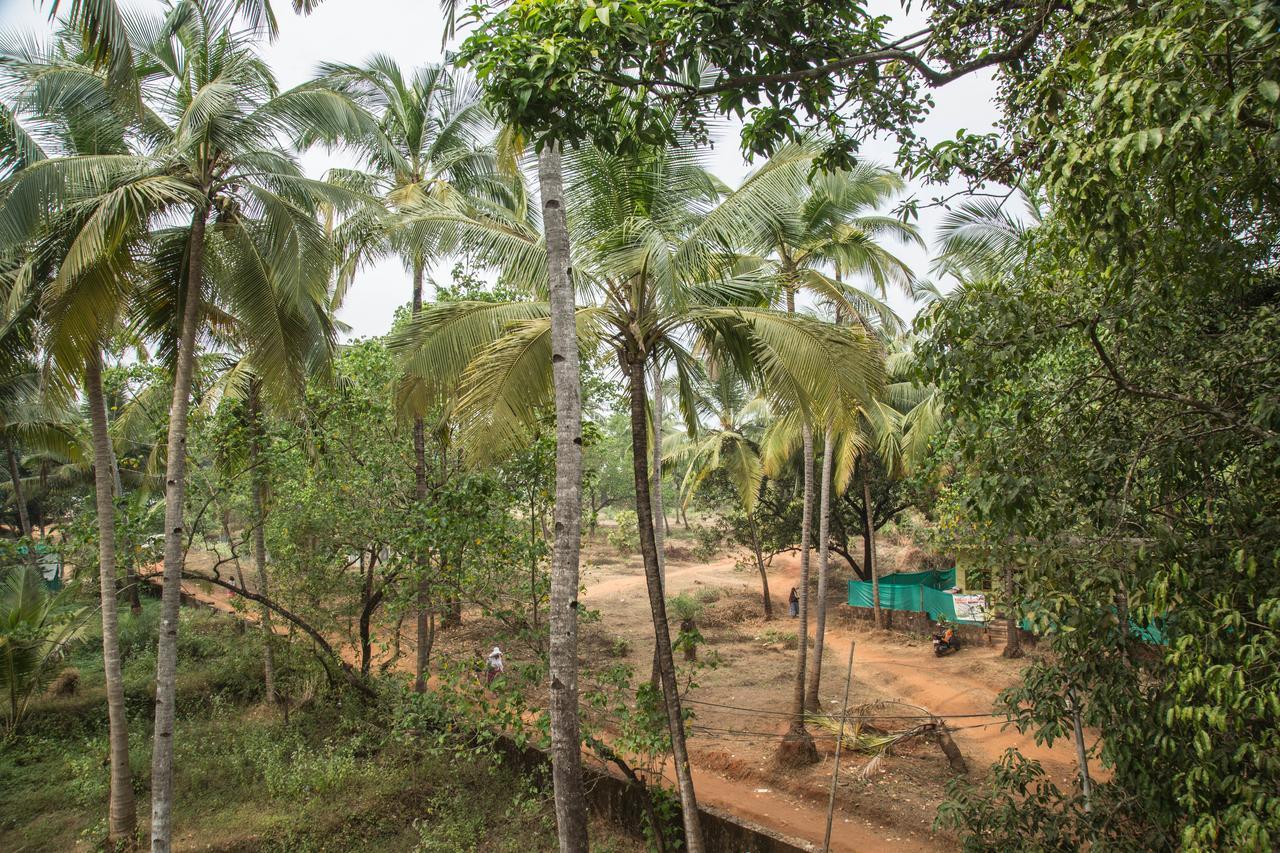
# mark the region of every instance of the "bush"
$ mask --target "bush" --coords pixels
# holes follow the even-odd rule
[[[724,539],[724,532],[719,526],[698,526],[693,529],[697,543],[693,551],[696,560],[705,561],[712,559],[721,549]]]
[[[721,591],[719,587],[709,586],[705,586],[698,589],[695,594],[699,602],[703,604],[713,604],[721,598]]]
[[[636,512],[629,510],[623,510],[615,513],[616,527],[610,528],[607,537],[609,543],[623,553],[636,553],[639,549],[638,519]]]
[[[682,593],[668,599],[668,610],[683,622],[697,619],[702,614],[703,604],[696,597],[687,593]]]

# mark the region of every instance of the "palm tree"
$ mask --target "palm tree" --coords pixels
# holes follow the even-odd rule
[[[546,245],[552,375],[556,424],[556,460],[554,522],[556,532],[550,588],[550,715],[553,756],[553,783],[560,850],[587,853],[588,840],[581,772],[581,737],[578,707],[577,660],[578,633],[577,612],[581,534],[582,435],[581,424],[581,382],[571,262],[572,250],[566,216],[561,153],[557,144],[545,145],[539,155],[539,184]]]
[[[16,108],[8,123],[15,141],[25,140],[27,144],[11,146],[6,164],[19,179],[49,155],[32,141],[38,136],[57,148],[53,153],[71,157],[126,154],[125,126],[115,102],[94,70],[81,62],[65,33],[53,46],[4,45],[1,81]],[[107,429],[107,413],[101,378],[101,342],[116,324],[114,311],[69,317],[89,344],[82,360],[73,356],[62,365],[69,375],[82,374],[89,408],[99,545],[99,577],[105,686],[108,706],[110,768],[108,842],[112,848],[132,844],[136,833],[136,808],[130,767],[117,608],[116,543],[113,497],[122,497],[119,473]],[[27,283],[26,311],[42,310],[49,346],[56,352],[63,353],[65,324],[59,322],[58,302],[68,291],[59,292],[60,270],[85,219],[82,211],[58,211],[51,204],[47,223],[19,245],[26,249],[5,280],[11,296]],[[105,253],[105,263],[86,265],[80,277],[111,289],[128,280],[132,265],[129,252]],[[24,326],[11,320],[6,326],[5,340]],[[129,595],[140,611],[136,582],[130,584]],[[2,202],[8,216],[8,195]]]
[[[377,195],[388,213],[424,199],[445,197],[457,193],[488,193],[511,186],[496,177],[496,161],[488,141],[492,125],[473,82],[443,66],[427,65],[407,75],[392,58],[378,55],[361,66],[325,63],[315,86],[337,92],[373,118],[362,126],[363,134],[342,141],[355,150],[370,173],[358,176],[348,172],[334,176],[336,180],[353,181]],[[431,248],[382,222],[370,222],[368,217],[358,217],[344,231],[350,238],[340,286],[344,291],[359,264],[370,258],[391,252],[401,255],[412,276],[412,316],[422,311],[425,271],[432,258]],[[414,687],[417,692],[425,692],[428,640],[429,578],[421,578],[416,625],[417,657]],[[413,424],[416,499],[427,500],[426,433],[423,413],[415,410]]]
[[[839,331],[819,321],[762,307],[773,298],[773,278],[733,274],[736,261],[721,245],[729,231],[702,227],[724,190],[705,170],[693,149],[653,150],[631,159],[584,147],[569,158],[568,221],[574,240],[575,285],[594,302],[576,311],[578,347],[610,349],[627,382],[639,534],[656,637],[660,671],[689,847],[699,849],[701,834],[690,773],[655,540],[649,472],[647,373],[659,359],[673,366],[687,423],[695,432],[694,351],[714,352],[788,405],[815,412],[829,410],[837,399],[867,399],[879,380],[878,346],[860,329]],[[551,390],[546,365],[551,359],[549,312],[546,303],[462,303],[429,307],[395,344],[408,370],[430,385],[456,393],[462,442],[490,454],[522,439]],[[535,232],[518,225],[439,206],[423,206],[412,216],[451,232],[475,257],[501,265],[509,281],[520,281],[537,292],[546,288],[535,259],[543,252]]]
[[[83,608],[71,604],[65,593],[50,594],[38,569],[24,565],[8,571],[0,580],[0,690],[6,695],[8,707],[3,729],[4,736],[12,735],[24,717],[31,699],[47,685],[53,664],[62,658],[66,645],[84,630]]]
[[[722,471],[733,486],[747,521],[753,555],[761,578],[763,611],[766,620],[772,619],[773,613],[767,573],[755,514],[764,477],[763,465],[759,452],[759,441],[770,413],[767,400],[753,393],[744,380],[729,366],[712,365],[711,377],[698,381],[699,408],[702,414],[715,422],[714,426],[684,437],[672,449],[668,458],[685,465],[685,473],[680,483],[681,505],[688,506],[702,484],[714,471]]]
[[[72,305],[67,339],[82,346],[99,341],[73,318],[118,317],[125,292],[121,277],[90,274],[117,254],[125,242],[145,238],[149,263],[131,308],[140,329],[160,339],[161,352],[175,367],[166,452],[164,584],[157,666],[157,690],[152,777],[152,848],[159,852],[170,849],[177,619],[184,538],[185,447],[193,363],[206,305],[220,300],[234,305],[259,349],[281,368],[273,375],[291,381],[304,374],[303,364],[288,350],[292,329],[280,325],[271,303],[282,293],[306,300],[323,295],[332,253],[316,217],[316,199],[349,200],[349,195],[304,178],[295,161],[278,147],[277,134],[305,122],[326,125],[335,136],[357,120],[338,100],[311,91],[279,94],[268,69],[250,49],[255,32],[233,29],[240,6],[223,0],[188,0],[177,5],[163,21],[129,18],[130,45],[142,71],[134,137],[147,148],[133,153],[49,158],[29,165],[12,182],[0,220],[0,233],[24,239],[61,212],[75,210],[83,220],[61,262],[54,288]],[[156,226],[182,217],[189,225]]]
[[[908,287],[913,277],[905,264],[879,243],[886,236],[919,243],[915,229],[892,217],[872,212],[904,187],[901,177],[868,163],[837,172],[814,173],[816,147],[811,140],[789,147],[748,177],[722,208],[715,228],[732,223],[753,236],[753,250],[771,262],[790,312],[796,311],[796,296],[802,289],[834,304],[838,312],[861,321],[862,326],[895,329],[900,323],[882,298],[889,282]],[[799,423],[804,496],[800,546],[799,617],[798,632],[802,638],[808,635],[810,558],[814,491],[812,423],[806,419]],[[813,763],[818,755],[804,724],[808,643],[802,641],[798,646],[793,703],[793,721],[779,748],[779,758],[786,763]],[[841,276],[866,276],[879,294],[849,285]]]

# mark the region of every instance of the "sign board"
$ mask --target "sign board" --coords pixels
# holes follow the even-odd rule
[[[970,622],[987,622],[990,618],[987,609],[986,595],[982,594],[955,594],[953,598],[956,620]]]

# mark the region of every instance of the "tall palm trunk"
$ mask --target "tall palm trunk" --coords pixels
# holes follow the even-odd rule
[[[865,552],[867,567],[871,577],[875,628],[884,629],[883,613],[880,599],[878,562],[876,550],[874,515],[869,478],[869,473],[864,463],[863,470],[864,514],[865,536]]]
[[[647,404],[644,357],[634,352],[629,358],[630,404],[634,476],[639,537],[655,634],[657,663],[666,707],[686,839],[686,849],[692,853],[701,853],[703,846],[699,813],[691,775],[685,739],[684,726],[662,583],[660,573],[649,483],[647,440]]]
[[[806,728],[804,719],[805,683],[808,643],[808,619],[810,554],[813,495],[813,439],[811,427],[807,421],[802,424],[803,466],[804,487],[800,553],[801,559],[801,570],[798,588],[799,604],[797,636],[798,645],[792,706],[792,721],[779,747],[778,758],[781,763],[794,766],[815,763],[818,759],[816,747]],[[795,290],[787,289],[787,311],[795,313]]]
[[[823,659],[829,558],[829,535],[831,488],[833,456],[833,430],[828,426],[824,436],[824,452],[821,471],[819,507],[820,518],[819,531],[819,565],[815,627],[815,644],[806,700],[806,706],[811,710],[818,710],[822,660]]]
[[[13,489],[13,496],[17,509],[22,535],[28,539],[32,539],[33,535],[26,499],[22,489],[18,458],[14,449],[11,436],[6,431],[5,438],[5,446],[7,457],[7,461]],[[30,551],[34,558],[34,548]],[[36,564],[33,558],[32,563]]]
[[[256,377],[250,380],[248,394],[251,428],[249,447],[252,486],[253,522],[253,558],[259,594],[265,599],[270,595],[266,563],[265,528],[266,520],[266,475],[262,453],[265,432],[262,421],[259,381]],[[263,645],[264,689],[266,702],[273,707],[277,700],[275,686],[275,665],[273,651],[274,636],[270,610],[264,603],[261,609],[260,623],[263,634]]]
[[[549,603],[550,702],[554,795],[560,853],[585,853],[588,849],[586,811],[581,772],[581,742],[578,703],[578,599],[582,475],[581,384],[569,237],[564,202],[561,156],[557,145],[546,144],[539,155],[539,179],[548,262],[553,377],[556,415],[555,532]]]
[[[102,390],[100,353],[96,352],[86,359],[85,384],[89,403],[94,459],[95,498],[99,533],[100,587],[104,673],[108,707],[110,774],[108,827],[108,848],[113,849],[133,844],[136,830],[136,809],[129,762],[128,733],[120,651],[116,586],[116,554],[114,510],[110,469],[112,457]]]
[[[414,690],[419,693],[425,692],[430,641],[430,584],[427,565],[422,565],[417,594],[415,675]],[[426,457],[425,450],[425,424],[422,416],[414,416],[413,437],[415,464],[415,495],[419,504],[424,503],[427,493]],[[419,256],[414,258],[413,269],[412,316],[416,318],[422,310],[423,296],[424,260]],[[429,563],[428,555],[422,554],[419,559],[425,563]]]
[[[118,500],[124,497],[124,493],[118,461],[109,434],[110,423],[106,399],[101,386],[101,364],[98,364],[98,395],[100,399],[103,423],[108,436],[107,446],[114,499]],[[140,582],[132,559],[126,559],[126,594],[132,613],[137,616],[142,610],[140,591]],[[91,399],[90,404],[95,405]]]
[[[206,203],[197,208],[191,225],[187,292],[181,322],[168,431],[165,483],[165,514],[163,580],[157,665],[154,734],[152,765],[152,805],[151,836],[153,853],[170,853],[172,832],[173,754],[177,657],[177,635],[185,541],[184,508],[186,441],[197,328],[200,323],[205,233],[209,207]]]
[[[660,368],[655,363],[654,370],[653,408],[652,495],[653,514],[659,523],[655,524],[655,539],[660,578],[664,595],[666,591],[665,540],[666,528],[662,489],[662,429],[664,405]]]
[[[767,570],[762,552],[756,519],[752,513],[748,513],[747,518],[752,550],[761,579],[764,617],[766,621],[771,620],[773,616],[772,602],[769,587]]]

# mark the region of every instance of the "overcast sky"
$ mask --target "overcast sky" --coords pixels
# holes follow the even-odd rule
[[[442,18],[437,0],[327,0],[309,17],[294,16],[287,1],[276,2],[281,33],[277,41],[259,48],[275,72],[283,89],[310,79],[321,60],[358,63],[374,53],[387,53],[406,67],[441,61]],[[409,300],[410,286],[407,273],[395,260],[364,270],[340,314],[355,336],[377,335],[388,331],[394,309]],[[951,136],[960,128],[981,132],[991,129],[997,115],[990,98],[995,90],[988,75],[975,75],[952,84],[935,94],[938,106],[922,129],[931,141]],[[38,34],[52,31],[47,16],[48,0],[0,0],[0,29]],[[718,142],[712,155],[712,169],[732,186],[752,167],[739,154],[738,142],[731,131]],[[316,151],[303,157],[308,172],[318,177],[331,165],[351,165],[338,156]],[[897,29],[903,32],[920,17],[904,18],[897,0],[871,0],[870,9],[902,19]],[[863,148],[864,157],[892,166],[895,146],[887,141],[873,142]],[[914,247],[900,248],[900,254],[919,275],[928,274],[929,253]],[[919,226],[930,243],[941,212],[935,208],[921,212]],[[893,293],[890,302],[905,318],[915,314],[909,298]],[[941,192],[938,187],[912,187],[924,203]],[[157,0],[134,0],[138,6],[161,5]],[[434,272],[441,278],[449,274],[448,264]]]

